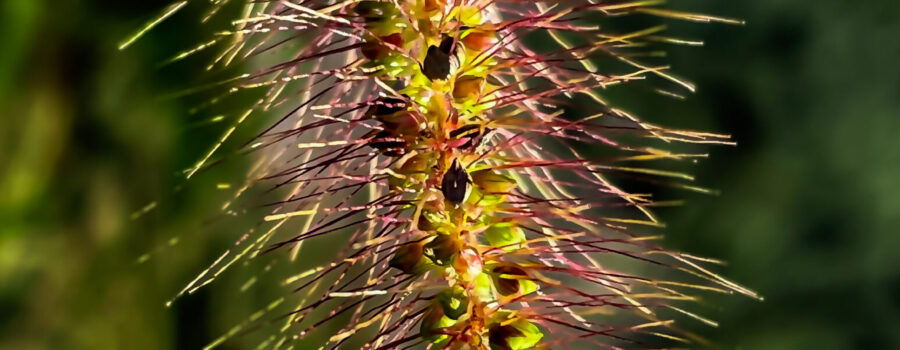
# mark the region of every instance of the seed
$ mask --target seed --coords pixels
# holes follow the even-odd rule
[[[456,320],[467,312],[469,301],[464,289],[458,285],[453,286],[453,287],[446,289],[437,295],[437,300],[441,305],[446,316],[449,318]]]
[[[508,325],[504,326],[499,326],[489,329],[489,341],[492,349],[505,350],[510,350],[514,349],[509,345],[510,338],[518,337],[522,337],[525,335],[521,331],[511,326]]]
[[[424,249],[422,244],[418,242],[411,242],[413,243],[408,243],[398,248],[389,262],[389,266],[400,270],[407,274],[412,274],[416,272],[421,264]]]
[[[433,303],[425,312],[421,318],[420,327],[420,335],[429,342],[437,342],[446,339],[447,335],[443,334],[443,329],[448,328],[457,322],[444,314],[443,307],[438,303]]]
[[[459,45],[454,38],[445,34],[439,46],[431,45],[428,49],[422,67],[423,74],[430,80],[445,80],[450,76],[452,72],[459,68],[461,61],[457,54],[459,51]]]
[[[395,9],[392,4],[378,1],[361,1],[353,9],[358,15],[364,18],[368,21],[377,20],[381,19],[391,12]]]
[[[474,183],[479,187],[481,191],[487,194],[506,194],[516,188],[517,182],[512,178],[486,169],[475,172],[471,174]]]
[[[520,318],[510,323],[506,322],[500,323],[490,327],[488,337],[491,349],[516,350],[535,349],[535,345],[537,345],[543,337],[543,333],[537,326],[525,319]]]
[[[443,52],[437,47],[432,45],[428,49],[427,54],[422,67],[423,72],[428,79],[433,80],[444,80],[448,78],[450,74],[450,59],[448,54]]]
[[[500,294],[506,296],[518,293],[521,287],[518,279],[501,277],[501,275],[516,276],[527,276],[524,270],[513,266],[500,266],[493,269],[493,273],[495,274],[495,286]]]
[[[450,235],[442,234],[438,234],[432,241],[425,245],[425,249],[424,254],[436,264],[439,265],[446,266],[453,262],[453,258],[459,253],[461,246],[460,241]]]
[[[467,199],[471,192],[471,186],[472,182],[470,177],[466,170],[461,165],[455,158],[450,168],[444,175],[442,181],[441,190],[446,200],[457,206],[462,203]]]
[[[459,100],[477,100],[480,96],[486,81],[482,78],[474,76],[462,76],[456,80],[454,87],[453,94],[454,99]]]
[[[368,40],[360,49],[363,56],[370,60],[377,60],[385,58],[394,49],[386,45],[386,43],[399,47],[403,47],[403,39],[401,33],[395,33],[390,35],[382,37],[378,40],[372,39]]]

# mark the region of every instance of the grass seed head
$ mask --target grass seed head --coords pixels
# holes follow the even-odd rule
[[[729,20],[665,10],[657,1],[623,1],[403,0],[367,1],[310,0],[304,1],[245,1],[243,15],[204,49],[221,51],[210,67],[224,69],[242,59],[258,69],[220,83],[234,87],[208,105],[251,92],[263,97],[237,113],[238,121],[188,174],[213,166],[222,146],[245,119],[273,116],[275,121],[233,152],[252,156],[256,163],[234,195],[233,201],[277,197],[265,207],[265,220],[236,243],[238,254],[227,253],[184,290],[193,291],[237,261],[272,252],[287,252],[291,259],[309,254],[303,243],[338,235],[348,242],[331,260],[284,280],[297,297],[262,311],[271,319],[255,317],[212,343],[214,347],[246,328],[270,328],[277,349],[320,334],[318,348],[398,349],[417,345],[455,349],[510,349],[640,346],[655,342],[698,342],[703,340],[674,326],[672,319],[680,314],[707,320],[682,308],[707,292],[756,294],[712,272],[708,265],[716,262],[662,248],[654,229],[662,226],[649,209],[665,202],[617,186],[617,181],[639,181],[697,190],[688,176],[639,164],[663,160],[691,160],[705,155],[662,150],[676,144],[730,144],[729,136],[667,128],[649,123],[608,104],[601,94],[608,87],[653,81],[667,96],[694,86],[670,73],[667,66],[641,62],[642,57],[654,57],[653,44],[664,39],[662,26],[623,32],[600,30],[602,22],[628,16],[655,16],[697,21]],[[185,1],[167,9],[162,20],[186,5]],[[212,15],[229,1],[214,1]],[[247,188],[267,188],[262,195]]]

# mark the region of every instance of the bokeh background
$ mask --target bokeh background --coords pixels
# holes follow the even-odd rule
[[[225,198],[210,176],[182,188],[182,170],[194,163],[227,126],[185,113],[199,101],[172,94],[203,82],[203,56],[175,65],[159,65],[179,51],[196,45],[223,19],[203,27],[195,22],[200,12],[190,7],[123,52],[116,49],[117,43],[168,4],[164,1],[0,0],[0,345],[0,349],[198,349],[253,311],[248,305],[257,305],[284,291],[262,282],[250,293],[237,292],[255,268],[238,269],[216,285],[166,307],[164,303],[235,240],[235,232],[202,222]],[[681,102],[639,93],[616,94],[613,99],[625,108],[659,124],[732,133],[740,146],[710,148],[711,157],[687,168],[704,185],[721,190],[717,197],[678,192],[689,204],[660,212],[668,224],[667,242],[672,247],[729,261],[720,272],[760,292],[767,299],[762,303],[737,296],[716,297],[697,311],[722,323],[718,330],[687,324],[725,349],[900,349],[900,157],[900,0],[870,0],[865,2],[761,0],[751,1],[688,0],[672,2],[676,8],[744,18],[748,26],[669,23],[673,33],[706,41],[706,48],[675,47],[669,51],[673,69],[700,85],[696,94]],[[136,221],[130,215],[158,199],[161,205]],[[220,168],[220,176],[240,176],[242,162]]]

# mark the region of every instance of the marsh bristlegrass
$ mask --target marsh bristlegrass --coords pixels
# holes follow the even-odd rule
[[[673,320],[679,313],[713,325],[711,321],[685,309],[703,292],[757,294],[721,277],[705,266],[718,262],[659,247],[658,221],[649,209],[664,204],[647,194],[632,193],[615,185],[609,176],[700,190],[680,182],[690,176],[635,163],[664,160],[689,161],[705,155],[665,150],[667,144],[731,144],[727,135],[664,128],[643,121],[608,104],[600,93],[611,86],[656,80],[653,88],[666,95],[679,95],[671,88],[692,91],[693,86],[669,73],[667,67],[642,63],[641,58],[658,55],[650,46],[693,42],[664,36],[662,26],[620,32],[601,30],[604,21],[656,16],[702,22],[735,21],[662,9],[659,1],[345,0],[244,1],[243,16],[208,42],[175,58],[179,59],[202,50],[220,50],[210,67],[270,55],[282,59],[225,82],[233,87],[222,97],[248,89],[263,91],[262,98],[239,114],[235,127],[248,118],[272,118],[273,122],[242,146],[257,161],[234,197],[255,186],[281,197],[271,203],[258,228],[184,289],[189,292],[240,259],[305,255],[301,244],[330,235],[343,235],[348,241],[332,260],[285,278],[286,292],[301,296],[286,314],[270,310],[254,319],[273,335],[259,346],[286,349],[314,333],[328,332],[319,348],[399,349],[413,347],[464,349],[633,348],[663,342],[694,343],[702,339],[676,327]],[[220,143],[186,173],[190,177],[209,164]],[[169,17],[189,2],[172,4],[160,18]],[[242,330],[238,328],[211,343],[214,347]],[[229,1],[212,1],[210,16]]]

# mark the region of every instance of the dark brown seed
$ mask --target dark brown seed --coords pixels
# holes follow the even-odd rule
[[[433,45],[428,48],[422,67],[423,74],[430,80],[445,80],[449,77],[451,65],[450,62],[450,56],[439,48]]]
[[[431,80],[446,80],[455,69],[458,69],[461,63],[456,54],[459,50],[459,45],[453,37],[444,34],[442,41],[438,46],[431,45],[427,51],[425,59],[422,66],[423,73]]]
[[[468,173],[460,164],[458,160],[454,160],[451,166],[443,176],[441,187],[441,190],[446,200],[456,205],[463,203],[468,197],[471,192],[471,179]]]
[[[442,40],[440,44],[440,50],[449,56],[452,56],[455,42],[455,39],[452,37],[447,35],[443,35]]]

